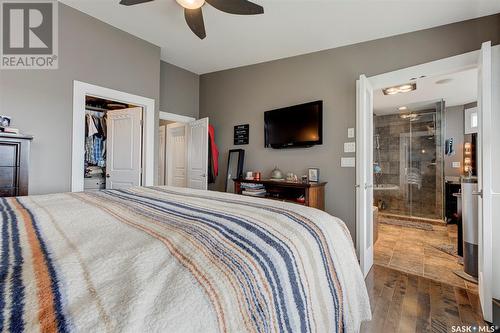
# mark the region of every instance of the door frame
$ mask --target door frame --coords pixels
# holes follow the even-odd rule
[[[177,122],[184,123],[188,123],[196,120],[196,118],[168,112],[160,111],[159,114],[159,118],[162,120],[172,121]]]
[[[480,49],[474,51],[451,57],[445,58],[431,62],[426,63],[370,77],[368,79],[372,86],[373,90],[396,85],[409,80],[411,78],[420,77],[421,75],[430,76],[435,76],[468,69],[471,68],[478,67],[478,61],[480,53]],[[361,163],[366,163],[363,159],[356,158],[356,169],[360,168]],[[358,242],[359,242],[358,236],[356,236],[356,248],[357,252],[363,250],[363,246],[359,246]],[[365,227],[359,224],[363,222],[356,222],[356,235],[359,233],[360,228],[364,228]],[[356,120],[356,133],[360,133],[359,120]],[[488,311],[483,310],[483,315],[488,315]],[[358,257],[363,257],[359,252],[358,253]],[[500,48],[497,44],[496,48]],[[491,284],[491,280],[488,282]]]
[[[72,142],[72,161],[71,192],[80,192],[84,190],[85,126],[85,100],[86,96],[91,96],[134,105],[143,108],[143,133],[142,156],[143,173],[142,178],[142,184],[146,186],[153,186],[155,181],[155,143],[157,139],[157,132],[155,126],[155,103],[154,99],[132,94],[75,80],[73,82],[73,119]]]
[[[196,120],[196,118],[182,115],[163,111],[159,111],[159,116],[160,120],[172,121],[173,122],[185,124],[189,123]],[[164,185],[168,185],[168,158],[167,160],[168,149],[167,151],[168,146],[167,129],[165,129],[165,154],[164,163],[165,163],[164,170]]]

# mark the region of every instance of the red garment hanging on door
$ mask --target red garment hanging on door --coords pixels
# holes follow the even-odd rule
[[[214,176],[218,176],[218,161],[219,153],[218,148],[215,142],[215,140],[214,129],[212,125],[209,125],[209,130],[208,128],[209,134],[210,146],[211,152],[213,169],[214,173]]]

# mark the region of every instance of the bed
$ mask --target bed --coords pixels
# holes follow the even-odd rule
[[[367,293],[348,230],[342,221],[319,210],[294,204],[223,193],[166,187],[135,187],[130,189],[47,195],[0,199],[1,235],[0,268],[0,331],[53,332],[357,332],[362,321],[370,319],[370,308]]]

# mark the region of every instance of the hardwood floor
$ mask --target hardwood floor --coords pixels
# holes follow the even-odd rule
[[[420,276],[414,275],[378,265],[374,265],[366,279],[366,283],[372,308],[373,318],[371,322],[363,323],[361,332],[383,333],[398,332],[406,333],[415,332],[452,332],[452,325],[486,325],[482,318],[478,294],[473,291],[443,283]]]

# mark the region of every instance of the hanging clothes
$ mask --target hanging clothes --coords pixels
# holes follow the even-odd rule
[[[85,147],[85,161],[86,165],[102,167],[103,168],[105,167],[106,153],[105,149],[106,141],[106,117],[101,113],[87,111],[86,116],[85,128],[86,132]]]
[[[209,156],[208,165],[208,183],[215,183],[216,178],[218,175],[218,170],[219,166],[218,165],[219,153],[218,148],[215,142],[215,133],[213,125],[209,125],[208,132],[208,158]]]
[[[90,137],[98,133],[97,127],[95,126],[94,117],[89,114],[86,114],[87,127],[88,129],[87,136]]]

